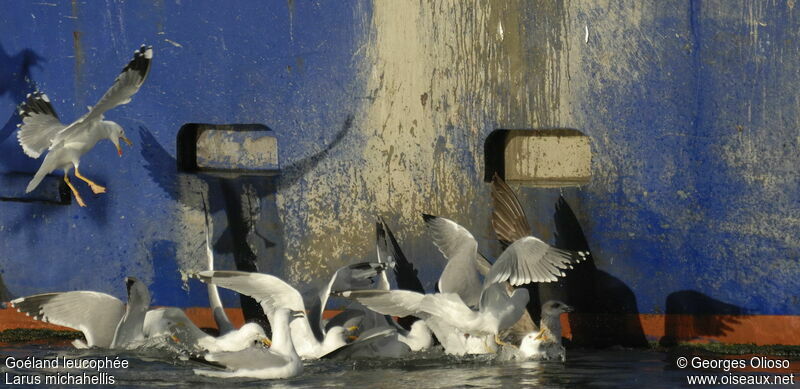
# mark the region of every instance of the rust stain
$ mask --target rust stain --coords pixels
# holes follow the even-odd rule
[[[74,77],[76,89],[76,101],[79,106],[83,106],[83,94],[77,91],[81,90],[80,86],[83,85],[84,77],[84,70],[85,58],[81,42],[81,32],[76,30],[77,31],[73,31],[73,44],[75,63]]]
[[[289,26],[290,40],[293,40],[293,22],[295,11],[295,0],[287,0],[287,4],[289,21]]]
[[[85,54],[83,50],[81,41],[82,33],[79,29],[73,30],[73,46],[75,62],[74,76],[75,90],[75,101],[78,106],[85,106],[84,88],[80,87],[84,84],[84,74]],[[71,4],[72,6],[72,17],[75,21],[76,27],[79,28],[79,20],[78,16],[79,12],[78,4],[77,0],[73,0]]]

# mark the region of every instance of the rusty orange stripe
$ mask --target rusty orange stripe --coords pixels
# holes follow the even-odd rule
[[[69,328],[36,320],[21,313],[12,308],[0,309],[0,331],[11,329],[40,329],[63,330],[72,330]],[[205,328],[217,328],[210,308],[198,307],[191,307],[183,310],[186,314],[198,327]],[[244,324],[244,318],[241,308],[226,308],[225,311],[234,326],[239,327]],[[323,319],[329,319],[342,311],[339,310],[326,310],[323,315]]]
[[[628,314],[624,315],[573,313],[561,317],[564,337],[572,338],[571,324],[579,325],[583,328],[590,328],[597,323],[614,323],[620,326],[619,331],[629,331],[640,326],[644,335],[651,341],[657,341],[667,336],[678,342],[693,342],[702,343],[717,342],[727,344],[784,345],[800,346],[800,316],[788,315],[700,315],[678,314]]]
[[[597,323],[607,323],[612,316],[615,323],[630,323],[632,326],[624,326],[621,330],[640,326],[641,330],[648,339],[656,341],[667,335],[674,337],[678,342],[718,342],[728,344],[785,345],[800,346],[800,316],[778,315],[746,315],[740,316],[726,315],[640,314],[619,315],[574,313],[561,315],[564,338],[572,338],[572,329],[571,322],[586,328],[590,328]],[[0,309],[0,331],[10,329],[41,329],[70,330],[67,328],[35,320],[13,309]],[[184,309],[187,315],[197,326],[204,328],[216,328],[210,308],[192,307]],[[240,308],[227,308],[226,313],[236,327],[240,326],[245,322]],[[326,319],[335,316],[339,311],[329,310],[322,316]],[[714,327],[718,331],[708,331],[708,327]]]

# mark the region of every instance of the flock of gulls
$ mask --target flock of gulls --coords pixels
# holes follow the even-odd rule
[[[220,334],[213,336],[196,326],[180,308],[152,308],[148,286],[131,276],[125,279],[128,299],[126,303],[108,294],[91,291],[76,291],[40,294],[12,300],[12,307],[36,319],[81,331],[86,339],[72,342],[76,348],[137,349],[161,349],[200,362],[204,367],[195,369],[195,374],[216,377],[289,378],[303,373],[303,360],[369,358],[408,358],[414,353],[441,350],[448,355],[495,354],[502,360],[565,360],[560,315],[573,309],[560,301],[547,301],[541,308],[541,321],[537,327],[526,310],[529,300],[528,289],[516,287],[532,283],[556,281],[577,263],[585,260],[589,254],[558,249],[533,236],[522,208],[511,188],[496,175],[492,183],[493,212],[491,221],[505,250],[494,262],[479,254],[477,241],[468,230],[450,219],[426,214],[421,215],[432,241],[447,261],[433,293],[426,293],[417,277],[413,262],[404,255],[396,238],[382,218],[376,224],[376,260],[339,267],[323,287],[303,293],[275,275],[215,269],[210,239],[210,222],[206,211],[207,269],[194,275],[208,286],[209,302]],[[47,149],[47,155],[27,190],[32,191],[46,174],[62,168],[65,179],[80,206],[86,205],[69,179],[69,172],[74,166],[75,176],[87,183],[96,195],[106,189],[79,174],[79,158],[102,139],[111,139],[120,154],[119,139],[129,143],[120,125],[103,119],[103,112],[127,102],[145,81],[152,57],[152,47],[142,46],[108,91],[88,113],[69,125],[61,124],[46,95],[38,91],[29,95],[18,111],[22,119],[18,138],[26,154],[36,159]],[[248,323],[236,330],[222,307],[217,286],[254,298],[262,307],[270,324],[270,335],[257,323]],[[326,321],[322,315],[331,298],[349,300],[348,307]],[[398,289],[392,289],[391,274]]]

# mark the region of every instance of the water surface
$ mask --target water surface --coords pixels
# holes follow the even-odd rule
[[[76,350],[67,345],[0,346],[0,370],[3,380],[13,379],[14,375],[43,376],[61,373],[99,375],[95,370],[9,369],[4,361],[9,357],[20,359],[31,357],[46,359],[60,358],[83,359],[96,359],[119,356],[130,364],[127,369],[103,370],[115,379],[114,387],[274,387],[297,388],[339,387],[350,388],[425,388],[542,387],[546,388],[585,387],[625,387],[650,388],[687,387],[687,374],[710,374],[720,376],[729,373],[721,370],[681,370],[674,366],[677,356],[653,350],[607,349],[603,350],[569,350],[567,363],[522,361],[501,362],[487,356],[453,357],[436,352],[418,354],[404,360],[313,361],[305,363],[305,371],[301,376],[283,380],[218,379],[198,376],[193,373],[193,368],[209,368],[199,362],[179,359],[165,353],[128,351],[117,354],[107,350]],[[793,362],[789,370],[798,371],[798,362]],[[736,374],[769,374],[758,372],[737,372]],[[791,373],[782,371],[769,373]]]

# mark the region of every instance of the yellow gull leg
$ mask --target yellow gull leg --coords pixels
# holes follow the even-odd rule
[[[77,203],[82,207],[86,207],[86,205],[80,195],[76,189],[72,184],[69,179],[67,174],[65,174],[64,179],[64,180],[71,190],[76,199]]]
[[[79,168],[75,167],[75,176],[87,183],[90,187],[94,194],[99,194],[104,193],[106,192],[106,188],[97,184],[85,177],[80,174],[78,169]]]
[[[495,343],[498,345],[502,346],[506,346],[517,347],[513,345],[513,344],[505,342],[506,341],[501,340],[498,334],[495,334]]]

